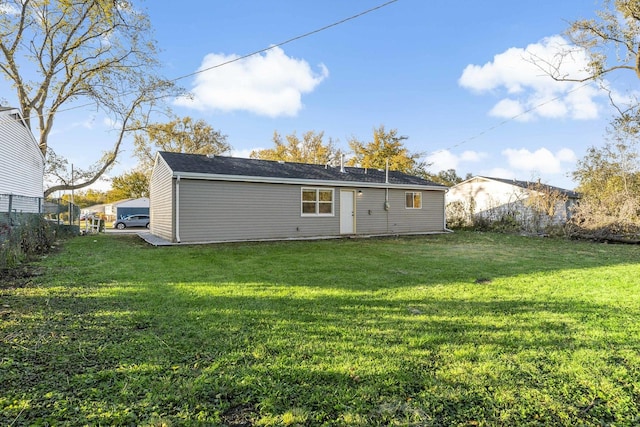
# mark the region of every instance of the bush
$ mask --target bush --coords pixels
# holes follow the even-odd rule
[[[36,255],[43,254],[47,252],[54,242],[56,238],[56,230],[42,216],[34,214],[23,214],[11,219],[13,226],[5,223],[0,224],[0,269],[12,268]]]
[[[617,200],[616,208],[612,209],[603,201],[586,198],[574,209],[572,217],[565,227],[566,235],[572,238],[602,241],[636,242],[640,241],[640,201],[633,198]]]

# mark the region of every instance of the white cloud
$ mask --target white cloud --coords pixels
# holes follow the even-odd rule
[[[530,45],[523,49],[514,47],[494,56],[493,61],[480,65],[469,64],[464,70],[458,82],[460,86],[477,93],[491,93],[501,98],[489,112],[493,116],[527,121],[536,118],[568,118],[584,120],[598,118],[599,109],[595,99],[602,94],[593,86],[575,82],[561,82],[553,80],[546,71],[557,70],[559,75],[578,79],[586,76],[585,71],[588,65],[588,58],[585,52],[572,45],[560,36],[552,36]],[[559,56],[559,52],[571,50],[571,55]]]
[[[563,172],[566,164],[573,164],[576,160],[575,154],[571,149],[565,148],[561,149],[555,154],[544,147],[532,152],[524,148],[521,149],[507,149],[501,152],[506,157],[509,167],[519,171],[520,176],[524,174],[538,173],[545,174],[557,174]]]
[[[249,149],[243,149],[239,150],[237,149],[231,150],[230,155],[231,157],[244,158],[250,158],[250,156],[251,152],[259,150],[262,150],[262,148],[253,148]]]
[[[493,178],[514,179],[517,179],[516,174],[511,170],[506,169],[497,167],[498,168],[493,168],[486,171],[482,171],[479,175]]]
[[[464,172],[458,170],[461,163],[476,163],[488,157],[487,153],[479,152],[468,150],[459,155],[452,153],[448,150],[441,150],[431,154],[426,157],[426,161],[432,165],[427,168],[431,171],[436,172],[444,171],[455,168],[458,173]]]
[[[4,14],[19,15],[20,11],[16,6],[7,4],[0,4],[0,14]]]
[[[487,158],[488,154],[483,152],[479,152],[468,150],[462,153],[460,157],[460,160],[464,162],[479,162]]]
[[[321,64],[318,72],[314,72],[306,61],[289,57],[277,46],[262,54],[235,61],[197,75],[191,97],[183,97],[176,100],[177,105],[203,110],[213,109],[227,112],[232,111],[243,110],[270,117],[287,116],[295,116],[303,106],[301,99],[303,94],[311,92],[329,75],[328,69]],[[209,54],[204,58],[199,70],[203,70],[238,59],[238,55]]]
[[[109,117],[104,117],[103,120],[103,125],[110,129],[116,129],[120,127],[122,123],[122,122],[113,119]]]
[[[490,111],[490,115],[498,117],[504,117],[515,118],[522,121],[526,121],[532,119],[532,116],[529,114],[525,114],[525,109],[523,105],[518,101],[510,99],[503,99],[496,104]]]

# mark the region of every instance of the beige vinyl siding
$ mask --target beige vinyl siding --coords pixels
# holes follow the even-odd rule
[[[301,185],[274,184],[181,179],[180,183],[179,196],[180,221],[179,232],[181,242],[298,238],[322,236],[334,236],[339,234],[339,216],[336,209],[338,205],[338,192],[334,192],[335,216],[301,216]]]
[[[440,191],[428,191],[412,189],[405,190],[394,190],[390,191],[389,228],[389,233],[407,233],[440,231],[444,231],[444,192]],[[404,206],[406,202],[405,195],[406,191],[422,193],[422,209],[408,209]]]
[[[44,158],[30,130],[21,122],[12,116],[16,110],[7,110],[0,113],[0,161],[0,194],[11,194],[32,197],[43,197],[44,179]]]
[[[356,192],[356,234],[371,234],[388,233],[388,212],[384,209],[385,193],[385,189],[368,189],[360,189],[361,193]]]
[[[150,183],[150,229],[151,233],[164,239],[170,241],[175,241],[175,234],[173,226],[174,204],[174,180],[172,176],[172,172],[163,159],[159,157],[153,171]]]
[[[381,189],[361,189],[362,193],[356,193],[356,234],[402,233],[415,233],[444,231],[444,191],[430,191],[411,189],[404,190],[394,189],[389,189],[389,211],[383,209],[387,190]],[[422,209],[405,209],[405,195],[406,191],[418,192],[422,193]]]

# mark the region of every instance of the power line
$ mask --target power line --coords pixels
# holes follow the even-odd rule
[[[391,0],[389,1],[349,17],[325,26],[317,29],[275,44],[268,47],[221,63],[183,76],[178,77],[170,81],[174,82],[189,77],[227,65],[270,50],[318,33],[347,22],[361,17],[367,14],[378,10],[398,1],[400,0]]]
[[[267,47],[221,63],[213,66],[171,79],[168,81],[174,82],[200,74],[214,69],[219,68],[244,59],[266,52],[270,50],[316,34],[345,23],[359,18],[363,16],[383,8],[399,1],[400,0],[391,0],[371,8],[364,11],[343,19],[322,27],[294,37]],[[93,102],[77,106],[57,110],[57,112],[63,112],[95,105]],[[125,94],[130,94],[131,92]]]
[[[582,89],[592,84],[593,82],[589,81],[562,94],[535,105],[515,115],[505,119],[498,123],[474,135],[446,148],[441,149],[434,151],[427,155],[428,156],[452,150],[479,138],[502,126],[536,110],[550,103],[561,99],[565,96]]]

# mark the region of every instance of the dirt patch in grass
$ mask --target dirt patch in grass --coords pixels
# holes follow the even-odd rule
[[[249,427],[253,426],[253,418],[255,415],[255,409],[250,405],[240,405],[232,408],[222,415],[222,419],[225,425],[233,427]]]
[[[33,278],[38,277],[43,275],[45,271],[44,269],[35,265],[30,262],[43,257],[58,253],[62,250],[62,242],[57,242],[52,246],[51,246],[46,254],[35,257],[15,267],[6,269],[0,269],[0,289],[13,289],[25,287],[32,282]]]
[[[0,269],[0,289],[14,289],[24,287],[31,283],[32,279],[43,274],[43,270],[28,264],[9,269]]]

